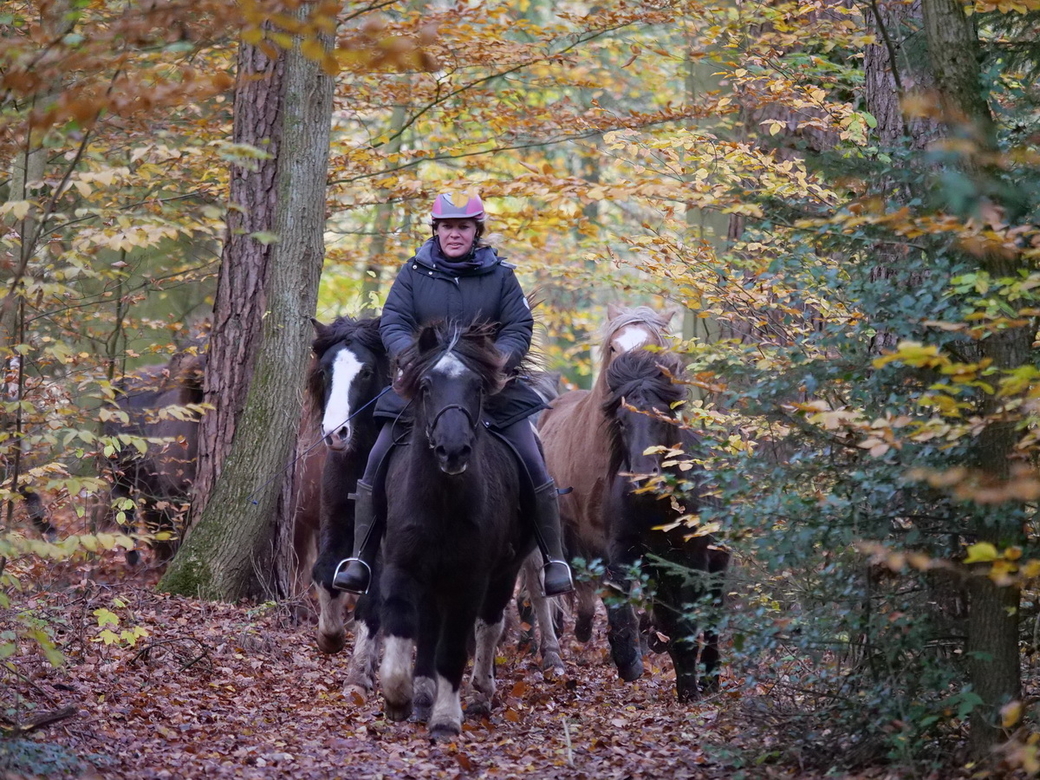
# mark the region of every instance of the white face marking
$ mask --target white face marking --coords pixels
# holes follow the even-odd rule
[[[622,328],[612,340],[620,352],[626,352],[644,345],[648,343],[648,334],[645,329],[637,325],[629,325]]]
[[[468,370],[465,364],[454,353],[449,351],[434,365],[433,370],[438,372],[450,378],[457,378],[463,376]]]
[[[334,360],[332,369],[331,390],[323,419],[322,430],[324,435],[328,436],[343,427],[351,415],[349,395],[350,387],[364,366],[349,349],[342,349]]]

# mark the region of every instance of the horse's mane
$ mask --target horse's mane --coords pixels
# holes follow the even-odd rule
[[[600,347],[604,368],[609,356],[607,347],[615,333],[627,325],[637,323],[646,325],[656,334],[658,346],[665,346],[665,337],[671,314],[658,312],[647,306],[637,306],[630,308],[619,307],[620,311],[600,328]]]
[[[403,352],[398,360],[402,375],[395,381],[395,389],[403,398],[410,399],[417,395],[422,377],[442,356],[450,351],[460,358],[467,367],[482,379],[486,391],[489,395],[500,391],[507,378],[503,370],[506,358],[497,348],[494,341],[495,327],[489,323],[479,323],[464,325],[450,321],[433,323],[421,329],[410,347]]]
[[[325,381],[320,364],[321,357],[330,349],[338,343],[356,343],[378,355],[386,351],[379,332],[380,317],[355,319],[348,316],[339,316],[330,325],[318,327],[316,335],[311,345],[313,357],[307,376],[307,387],[309,414],[319,417],[324,403]]]

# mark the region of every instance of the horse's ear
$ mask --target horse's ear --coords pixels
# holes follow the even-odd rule
[[[419,351],[424,353],[438,347],[438,330],[434,327],[428,326],[421,329],[417,337],[416,342]]]
[[[311,316],[310,321],[314,329],[316,337],[321,337],[325,335],[328,331],[328,327],[315,318]]]
[[[609,322],[619,317],[623,313],[624,309],[616,303],[607,303],[607,318]]]
[[[675,315],[680,311],[679,307],[673,306],[663,311],[661,314],[663,321],[664,327],[668,326]]]

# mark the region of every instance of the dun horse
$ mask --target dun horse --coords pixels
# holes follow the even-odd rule
[[[520,475],[513,454],[485,426],[484,411],[507,379],[489,327],[440,325],[422,330],[402,361],[403,373],[395,386],[410,403],[415,417],[407,446],[395,449],[387,478],[389,484],[387,527],[383,544],[384,568],[382,583],[385,651],[380,673],[387,717],[393,720],[407,719],[414,710],[427,721],[431,739],[450,739],[461,732],[460,686],[468,657],[467,644],[475,628],[476,642],[470,711],[489,708],[494,691],[494,650],[503,630],[503,613],[510,600],[521,565],[535,546],[531,524],[520,517]],[[412,650],[416,651],[413,673]]]
[[[608,575],[611,583],[627,594],[632,587],[627,574],[640,559],[651,579],[653,623],[675,665],[677,698],[684,702],[698,697],[698,655],[704,664],[704,688],[717,690],[718,639],[713,631],[706,629],[701,651],[697,625],[690,611],[713,601],[716,608],[721,600],[721,576],[728,563],[728,554],[715,546],[711,535],[695,535],[680,518],[696,514],[706,503],[703,469],[697,467],[681,472],[678,462],[703,455],[697,436],[682,426],[676,411],[688,394],[680,382],[684,368],[677,355],[636,351],[619,355],[607,369],[606,378],[609,394],[602,407],[606,417],[610,459],[604,509],[609,538]],[[635,679],[643,673],[638,622],[629,602],[608,605],[609,637],[613,659],[623,679]],[[693,487],[678,495],[656,489],[664,478]]]
[[[308,378],[310,405],[321,417],[321,435],[326,446],[321,474],[320,503],[320,533],[318,557],[312,570],[312,578],[318,590],[320,609],[317,643],[322,652],[335,653],[342,649],[345,641],[344,594],[331,586],[337,564],[352,553],[355,502],[350,497],[364,471],[369,452],[379,432],[380,423],[373,418],[374,401],[389,384],[389,361],[379,333],[379,319],[354,319],[342,317],[327,326],[315,320],[314,359]],[[356,631],[354,654],[347,675],[347,685],[365,691],[372,690],[378,654],[377,636],[379,629],[377,577],[369,594],[360,598],[355,611]]]
[[[602,405],[607,399],[606,370],[614,359],[622,353],[647,346],[665,347],[671,313],[659,313],[647,307],[626,308],[612,305],[608,307],[608,322],[603,330],[599,373],[591,390],[575,390],[560,395],[543,414],[538,424],[549,470],[560,488],[571,488],[571,492],[560,497],[561,516],[571,557],[579,556],[588,561],[607,558],[608,538],[603,509],[610,466],[607,432],[607,420]],[[575,634],[580,641],[587,642],[591,637],[598,590],[596,583],[578,581],[575,586],[577,595]]]

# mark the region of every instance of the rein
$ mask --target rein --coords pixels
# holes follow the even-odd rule
[[[313,450],[319,446],[325,443],[325,436],[321,436],[317,442],[309,447],[278,471],[274,475],[251,492],[246,498],[252,505],[257,505],[258,501],[252,497],[265,488],[306,456]],[[341,427],[353,419],[368,407],[376,402],[384,395],[392,389],[392,384],[386,387],[370,400],[360,407],[337,427]]]

